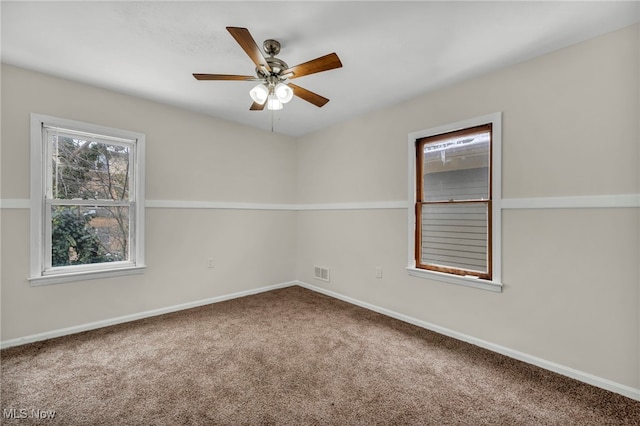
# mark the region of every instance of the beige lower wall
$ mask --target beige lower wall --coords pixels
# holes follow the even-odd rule
[[[2,280],[1,340],[4,341],[144,312],[208,299],[271,285],[289,282],[294,279],[295,259],[295,228],[290,225],[295,219],[295,212],[192,209],[146,209],[147,236],[146,241],[147,270],[144,274],[35,287],[31,287],[27,280],[29,245],[29,211],[21,209],[2,210]],[[214,268],[207,268],[209,258],[214,258]]]
[[[502,317],[502,330],[495,334],[505,333],[512,345],[527,353],[638,388],[640,351],[639,328],[640,275],[637,266],[640,255],[640,209],[626,208],[598,209],[517,210],[504,212],[503,269],[509,314]],[[515,322],[516,326],[511,329],[510,324]]]
[[[299,280],[382,308],[387,309],[498,345],[635,388],[639,387],[638,301],[640,276],[637,267],[640,243],[639,209],[576,209],[505,210],[503,214],[503,293],[497,293],[409,276],[407,272],[407,214],[405,209],[320,211],[298,212],[298,253],[297,276]],[[331,281],[327,283],[312,278],[314,264],[330,268]],[[376,267],[382,267],[383,278],[375,278]]]

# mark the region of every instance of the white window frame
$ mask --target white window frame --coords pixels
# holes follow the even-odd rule
[[[407,271],[411,276],[493,291],[502,292],[501,271],[501,198],[501,173],[502,115],[501,111],[481,116],[414,132],[408,135],[408,198],[409,202],[408,215],[408,262]],[[415,215],[416,191],[416,142],[420,139],[482,125],[492,123],[492,195],[492,279],[488,280],[470,276],[464,276],[417,268],[415,258],[415,229],[416,219]]]
[[[36,286],[143,273],[146,268],[144,255],[145,203],[144,192],[145,182],[144,178],[145,134],[61,118],[32,113],[30,127],[31,149],[30,262],[29,281],[32,286]],[[130,227],[130,251],[128,260],[124,261],[46,268],[50,262],[51,230],[49,209],[51,204],[47,202],[47,182],[50,171],[50,165],[45,154],[48,152],[45,127],[61,128],[90,135],[102,136],[104,140],[124,141],[132,147],[132,151],[130,200],[127,204],[132,212]],[[74,205],[84,202],[73,200]]]

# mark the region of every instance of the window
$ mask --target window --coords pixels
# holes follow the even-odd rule
[[[35,114],[31,118],[31,253],[30,280],[33,285],[47,284],[143,272],[144,268],[144,179],[143,175],[144,139],[143,134]]]
[[[468,275],[491,279],[491,198],[490,193],[491,175],[490,171],[491,147],[491,124],[479,126],[419,139],[416,143],[416,242],[416,267],[460,275]]]
[[[500,251],[500,114],[495,114],[462,122],[410,134],[410,168],[411,172],[410,195],[415,205],[410,214],[411,240],[409,272],[413,275],[501,291],[499,279]]]

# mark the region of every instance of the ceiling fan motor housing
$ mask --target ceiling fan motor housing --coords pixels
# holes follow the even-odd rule
[[[279,77],[283,71],[289,68],[289,67],[285,62],[280,59],[275,57],[281,50],[281,44],[277,40],[269,39],[264,41],[263,45],[264,51],[270,56],[265,59],[267,63],[271,69],[271,73],[259,67],[256,68],[256,73],[259,78],[266,78],[272,75]],[[286,78],[282,78],[279,80],[283,80]]]

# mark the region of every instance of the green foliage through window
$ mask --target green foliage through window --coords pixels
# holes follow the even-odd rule
[[[80,211],[82,209],[65,207],[55,207],[52,213],[52,267],[81,264],[96,263],[113,261],[118,259],[110,254],[108,250],[102,244],[95,229],[88,222],[89,218]]]

